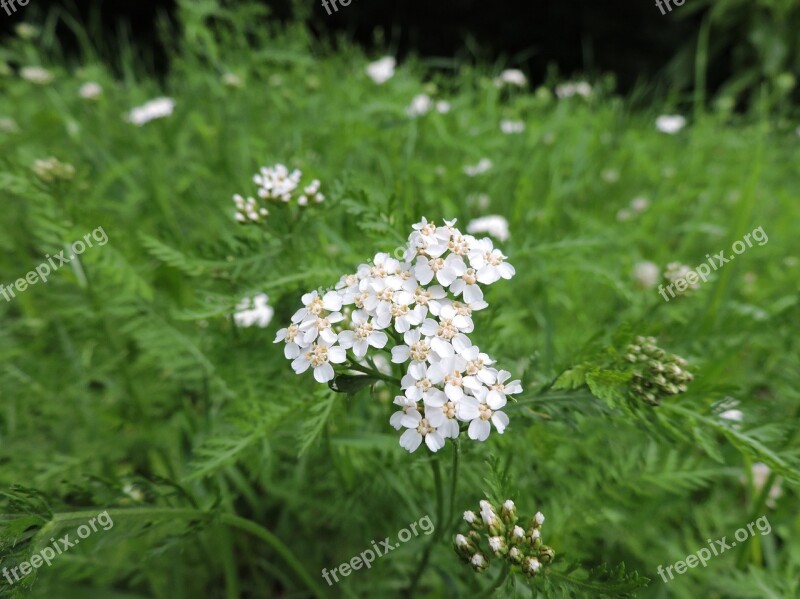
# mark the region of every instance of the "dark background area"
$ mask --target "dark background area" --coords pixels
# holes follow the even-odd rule
[[[523,68],[537,85],[555,67],[561,77],[615,74],[618,89],[627,93],[639,82],[659,82],[661,92],[672,90],[689,91],[694,82],[695,54],[703,20],[711,14],[712,31],[706,85],[712,92],[739,76],[743,88],[753,87],[785,70],[795,71],[800,63],[800,0],[788,11],[762,6],[747,0],[729,0],[722,11],[712,11],[716,0],[689,0],[663,16],[653,0],[404,0],[355,0],[329,15],[320,0],[264,0],[276,18],[284,21],[296,15],[306,19],[316,35],[332,40],[344,32],[367,48],[386,47],[401,59],[412,52],[423,57],[466,60],[475,59]],[[0,11],[0,34],[8,35],[21,20],[40,21],[56,6],[78,15],[81,23],[89,23],[106,58],[113,64],[115,58],[114,43],[123,28],[129,31],[142,55],[159,70],[169,69],[164,52],[160,49],[155,17],[161,12],[174,22],[176,10],[175,0],[29,0],[29,4],[10,17]],[[75,51],[75,44],[65,26],[57,31],[65,49]]]

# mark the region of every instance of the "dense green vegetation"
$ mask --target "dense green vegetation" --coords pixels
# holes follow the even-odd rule
[[[497,67],[465,65],[447,78],[414,59],[399,65],[393,77],[379,86],[365,72],[371,58],[342,41],[335,50],[317,43],[301,25],[273,28],[253,6],[225,12],[211,2],[183,2],[181,35],[170,40],[172,70],[158,82],[120,41],[127,70],[115,79],[93,53],[91,38],[75,25],[85,50],[81,65],[69,64],[54,45],[51,26],[16,39],[1,54],[8,66],[0,80],[0,184],[2,192],[1,283],[7,287],[88,234],[94,246],[0,305],[0,457],[3,494],[0,568],[14,568],[103,512],[114,523],[12,585],[0,576],[3,596],[135,598],[368,596],[473,597],[482,592],[497,597],[797,597],[800,589],[798,294],[798,120],[780,91],[766,87],[747,114],[733,113],[729,102],[668,105],[634,111],[601,80],[585,96],[570,87],[496,85]],[[484,290],[490,308],[476,313],[473,339],[524,387],[505,409],[511,425],[481,444],[462,436],[435,454],[422,447],[409,455],[389,423],[396,387],[378,380],[349,396],[294,373],[274,335],[289,324],[306,291],[327,289],[379,252],[394,252],[421,219],[457,219],[459,228],[486,214],[509,220],[509,239],[495,239],[517,274]],[[533,578],[506,572],[495,558],[480,575],[459,560],[452,538],[465,527],[461,512],[511,498],[525,519],[544,512],[542,538],[557,556]],[[260,223],[237,224],[232,195],[255,195],[254,172],[281,162],[321,181],[322,204],[273,203]],[[667,364],[683,364],[693,377],[685,392],[646,398],[641,391],[642,371],[625,356],[651,343],[636,336],[654,336]],[[685,295],[665,302],[657,287],[668,263],[699,265],[760,228],[764,236]],[[321,575],[426,516],[436,526],[330,587]],[[772,527],[666,583],[656,572],[765,516]],[[264,292],[275,312],[267,328],[236,326],[237,304]],[[136,126],[129,111],[162,95],[175,100],[172,115]],[[689,123],[672,135],[656,129],[656,118],[683,109]],[[435,103],[427,113],[410,117],[406,110],[420,93]],[[100,84],[103,93],[90,99],[79,92],[88,81]],[[523,132],[504,133],[501,121],[523,122]],[[489,159],[492,167],[471,177],[464,171]]]

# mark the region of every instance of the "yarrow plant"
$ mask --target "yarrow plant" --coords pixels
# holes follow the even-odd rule
[[[502,435],[510,420],[502,410],[509,397],[522,391],[519,380],[512,380],[510,372],[492,367],[495,361],[473,344],[467,334],[474,332],[473,312],[487,308],[482,287],[514,276],[515,270],[489,238],[477,239],[456,229],[454,220],[439,226],[424,219],[414,226],[400,260],[385,253],[377,254],[371,264],[361,264],[355,273],[343,276],[334,289],[321,295],[316,290],[302,296],[303,307],[294,314],[291,325],[278,331],[275,342],[285,342],[284,354],[298,375],[312,368],[316,381],[329,384],[335,377],[355,371],[399,386],[402,393],[393,400],[398,409],[389,420],[396,430],[403,430],[399,444],[412,453],[423,443],[434,453],[443,447],[446,439],[456,439],[464,428],[471,440],[486,441],[493,427]],[[388,352],[394,364],[402,365],[406,372],[399,381],[375,369],[376,351]]]
[[[253,181],[258,187],[257,194],[260,199],[269,202],[290,203],[294,198],[298,205],[305,206],[311,203],[322,203],[326,197],[320,192],[321,182],[315,178],[298,193],[298,188],[301,184],[302,172],[297,169],[290,171],[283,163],[270,167],[262,167],[259,172],[253,177]],[[235,219],[242,223],[258,222],[269,213],[267,207],[252,197],[245,198],[239,194],[234,194],[233,199],[236,209]]]
[[[544,565],[553,561],[555,555],[552,548],[542,543],[541,530],[545,518],[541,512],[536,512],[526,529],[519,525],[515,503],[510,499],[503,502],[499,509],[488,501],[481,500],[479,513],[468,511],[464,512],[464,519],[470,526],[470,530],[465,534],[457,534],[454,539],[456,553],[478,573],[488,569],[490,555],[506,562],[512,571],[519,571],[531,577],[536,576]]]

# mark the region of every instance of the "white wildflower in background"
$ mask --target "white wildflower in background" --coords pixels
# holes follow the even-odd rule
[[[413,118],[425,115],[433,109],[434,105],[432,99],[426,94],[417,94],[412,100],[409,106],[407,107],[406,112],[409,117]]]
[[[658,131],[668,134],[676,134],[684,128],[686,124],[686,118],[680,115],[662,115],[657,118],[655,124]]]
[[[510,421],[502,411],[510,396],[522,392],[522,386],[506,371],[493,368],[494,360],[474,346],[467,335],[474,330],[473,312],[486,308],[482,286],[513,277],[516,272],[489,238],[479,239],[461,233],[450,220],[439,226],[424,219],[412,227],[407,246],[395,256],[379,252],[369,264],[360,264],[355,273],[343,276],[332,291],[307,293],[301,298],[303,307],[293,315],[291,324],[278,332],[275,341],[285,343],[284,353],[298,374],[313,367],[316,381],[325,382],[354,371],[392,380],[390,376],[370,369],[375,350],[387,351],[393,364],[403,365],[405,373],[397,383],[403,393],[393,401],[397,408],[388,421],[395,430],[403,430],[399,444],[410,452],[424,444],[430,451],[439,451],[448,439],[458,438],[462,424],[472,440],[484,441],[494,428],[501,435]]]
[[[769,466],[760,462],[752,464],[751,470],[751,474],[755,491],[758,495],[761,493],[772,473],[772,471]],[[782,483],[780,477],[776,477],[772,485],[769,490],[766,505],[773,510],[776,506],[776,500],[782,496]],[[747,481],[745,476],[741,476],[741,483],[745,485]]]
[[[522,133],[525,129],[525,122],[505,119],[500,122],[500,128],[503,133],[508,135]]]
[[[630,204],[631,208],[634,212],[641,213],[647,210],[650,204],[649,200],[645,197],[640,196],[633,199]]]
[[[633,276],[639,287],[646,289],[654,288],[658,283],[661,277],[660,269],[655,263],[648,261],[643,261],[635,264],[633,274]]]
[[[619,171],[615,169],[606,169],[602,171],[601,176],[604,181],[609,184],[613,184],[619,181],[620,177]]]
[[[103,88],[99,83],[95,82],[87,82],[80,87],[79,92],[80,97],[86,100],[93,101],[98,99],[102,96],[103,92]]]
[[[246,198],[239,194],[233,195],[233,200],[236,207],[235,219],[241,223],[258,222],[269,214],[268,208],[260,201],[287,204],[294,199],[299,206],[306,206],[312,203],[319,204],[325,200],[325,196],[320,192],[321,182],[317,179],[311,180],[308,185],[301,187],[302,173],[298,168],[291,171],[283,164],[278,164],[268,167],[261,167],[258,173],[253,176],[253,182],[258,186],[257,195],[259,199],[252,197]]]
[[[478,218],[469,222],[467,226],[467,232],[471,234],[486,233],[502,242],[508,241],[510,235],[509,230],[509,223],[503,216],[495,215],[490,215]]]
[[[367,74],[376,84],[381,85],[392,78],[395,73],[396,62],[395,57],[387,56],[369,64],[366,69]]]
[[[142,126],[154,120],[165,118],[173,114],[175,102],[172,98],[166,97],[159,97],[131,110],[127,116],[128,121],[138,126]]]
[[[570,98],[576,96],[587,98],[591,97],[593,91],[591,86],[588,82],[582,81],[577,82],[567,82],[556,86],[555,90],[556,96],[560,99]]]
[[[465,174],[472,177],[485,173],[492,169],[493,163],[490,159],[486,158],[482,158],[477,164],[473,165],[466,165],[463,169]]]
[[[449,113],[451,109],[451,105],[449,102],[442,100],[436,102],[435,107],[437,112],[441,114],[445,114]]]
[[[53,183],[59,181],[69,181],[75,176],[75,168],[70,164],[61,162],[53,157],[41,160],[36,160],[32,167],[35,175],[42,181],[48,183]]]
[[[50,83],[54,80],[54,76],[47,70],[38,66],[30,66],[24,67],[20,70],[20,76],[27,81],[39,85],[46,85]]]
[[[227,87],[239,89],[244,87],[244,83],[241,77],[234,73],[228,72],[222,76],[222,80],[223,84]]]
[[[20,23],[15,27],[15,31],[18,37],[25,40],[29,40],[33,39],[37,36],[39,32],[38,28],[34,26],[27,23]]]
[[[525,87],[527,84],[527,78],[521,70],[515,69],[508,69],[501,72],[500,76],[494,79],[494,84],[498,87],[502,87],[507,85],[521,87]]]
[[[15,120],[9,117],[0,117],[0,132],[7,133],[15,133],[19,132],[19,128]]]
[[[693,270],[686,265],[676,262],[672,262],[667,264],[664,277],[670,284],[674,284],[679,279],[686,281],[687,285],[686,289],[682,291],[676,288],[676,293],[679,295],[687,295],[693,290],[697,289],[700,285],[699,280],[694,283],[689,283],[686,278],[689,273]]]
[[[274,310],[268,303],[269,299],[267,294],[258,294],[251,298],[244,298],[236,307],[236,311],[234,314],[234,321],[238,327],[246,328],[254,326],[261,328],[265,328],[271,321],[274,315]]]

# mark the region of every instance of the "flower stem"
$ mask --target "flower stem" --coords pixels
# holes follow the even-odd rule
[[[355,363],[351,362],[346,364],[345,363],[345,368],[366,374],[374,378],[388,382],[399,387],[401,384],[399,380],[393,377],[384,374],[377,370]]]
[[[406,596],[411,597],[415,597],[417,588],[422,575],[427,568],[433,546],[438,541],[443,529],[444,492],[443,488],[441,472],[438,461],[435,457],[430,460],[436,489],[436,527],[424,552],[418,567],[413,576]]]
[[[504,562],[501,572],[495,581],[480,594],[477,597],[477,599],[487,599],[496,595],[496,591],[505,583],[508,578],[510,572],[508,563]]]
[[[448,512],[448,523],[452,525],[455,506],[455,498],[457,487],[461,454],[460,439],[456,438],[454,441],[454,445],[453,462],[451,476],[451,481],[449,501]]]

